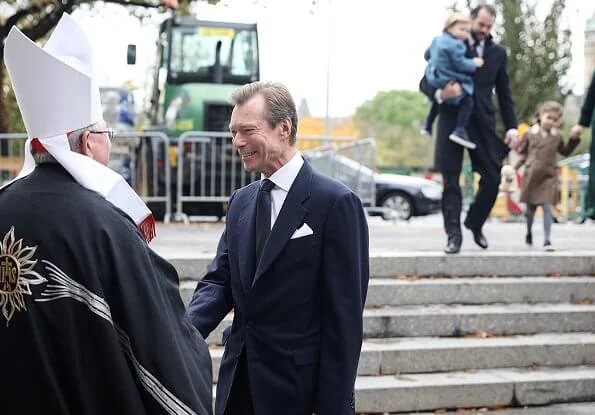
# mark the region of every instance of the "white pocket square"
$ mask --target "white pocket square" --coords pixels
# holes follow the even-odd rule
[[[310,228],[308,224],[304,223],[303,225],[294,232],[290,239],[295,239],[311,235],[315,232]]]

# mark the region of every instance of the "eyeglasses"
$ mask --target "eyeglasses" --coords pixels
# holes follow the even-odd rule
[[[107,134],[110,141],[112,141],[112,140],[114,136],[114,130],[110,128],[109,129],[100,131],[97,131],[89,130],[89,133],[94,134]]]

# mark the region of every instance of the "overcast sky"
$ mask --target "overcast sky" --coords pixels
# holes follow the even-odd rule
[[[320,0],[318,6],[312,6],[312,0],[258,0],[259,5],[247,8],[248,0],[222,0],[223,6],[217,6],[238,13],[255,15],[259,23],[261,47],[261,79],[281,81],[289,87],[298,103],[303,98],[307,99],[311,113],[323,117],[326,111],[327,59],[330,55],[329,111],[331,116],[350,116],[357,107],[381,90],[402,89],[415,90],[425,66],[423,52],[433,37],[438,34],[447,15],[446,7],[452,0],[422,0],[408,1],[386,0]],[[101,13],[90,15],[86,9],[77,10],[73,14],[89,33],[96,48],[100,64],[99,71],[100,85],[117,86],[130,78],[142,89],[154,59],[154,47],[158,24],[165,16],[158,16],[141,24],[124,9],[113,5],[105,5]],[[584,30],[586,20],[595,13],[595,0],[567,0],[565,22],[573,31],[573,64],[568,78],[575,86],[575,94],[584,90]],[[127,43],[136,43],[138,48],[138,64],[133,67],[126,66],[126,47]],[[552,0],[538,0],[538,7],[545,12]]]

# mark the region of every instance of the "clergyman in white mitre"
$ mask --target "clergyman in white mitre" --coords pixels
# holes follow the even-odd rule
[[[84,187],[100,194],[131,217],[138,226],[145,240],[150,241],[155,235],[155,224],[153,216],[143,201],[120,175],[107,167],[111,145],[110,139],[112,134],[103,119],[99,90],[94,75],[94,62],[92,49],[88,38],[80,26],[65,12],[43,49],[28,38],[16,27],[12,28],[5,42],[4,59],[28,136],[25,146],[25,161],[21,171],[14,181],[29,175],[37,164],[31,152],[45,152],[59,163]],[[68,137],[70,133],[84,128],[77,148],[72,148]]]

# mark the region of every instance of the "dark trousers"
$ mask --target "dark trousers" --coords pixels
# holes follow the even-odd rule
[[[442,200],[442,210],[445,230],[448,237],[461,237],[461,231],[460,219],[462,207],[462,194],[459,182],[460,173],[442,173],[444,186]],[[499,182],[495,177],[486,174],[481,177],[478,190],[472,203],[471,204],[464,223],[471,229],[476,230],[481,230],[488,217],[497,197],[498,192]]]
[[[456,104],[457,108],[457,112],[456,125],[455,129],[466,129],[468,123],[472,113],[474,107],[473,98],[464,92],[464,95],[460,101]],[[433,101],[425,121],[425,127],[431,127],[435,121],[439,113],[439,105],[434,101]],[[445,103],[448,104],[448,101]]]
[[[235,374],[228,401],[226,406],[225,415],[254,415],[254,411],[252,399],[250,391],[250,385],[247,366],[246,351],[244,349],[239,357]]]
[[[426,115],[425,123],[424,127],[431,129],[431,128],[437,117],[439,112],[439,105],[434,101],[433,100],[429,111],[427,117]]]
[[[445,230],[448,237],[461,237],[461,230],[460,219],[462,207],[462,193],[459,181],[460,173],[443,173],[443,192],[441,204]]]
[[[458,108],[456,125],[456,129],[466,129],[474,107],[473,101],[472,97],[465,93],[461,100],[458,104]]]

